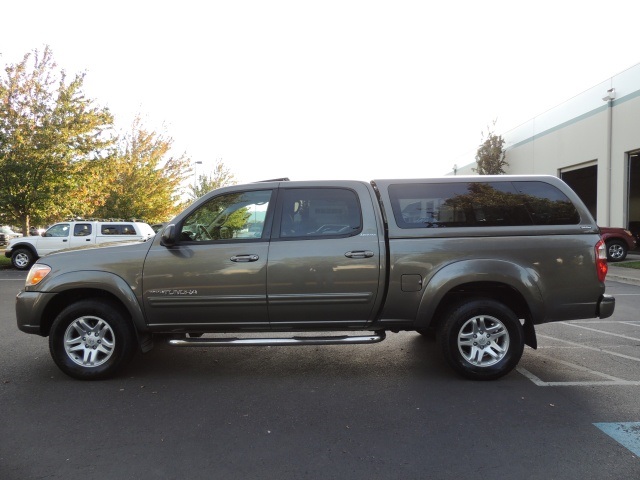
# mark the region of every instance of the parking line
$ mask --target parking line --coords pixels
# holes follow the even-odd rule
[[[625,335],[619,334],[591,328],[566,322],[559,322],[559,323],[564,325],[573,327],[604,334],[608,335],[622,338],[634,341],[638,341],[640,342],[639,338],[630,337]]]
[[[529,379],[538,386],[599,386],[606,385],[610,386],[614,385],[619,386],[640,386],[640,381],[632,381],[626,380],[593,370],[583,366],[562,360],[542,355],[537,355],[537,357],[547,358],[552,362],[565,365],[575,370],[607,379],[603,381],[582,381],[560,382],[546,382],[541,379],[523,367],[517,367],[517,371]]]
[[[640,386],[640,381],[627,381],[623,380],[615,381],[579,381],[557,382],[546,382],[522,367],[517,367],[516,370],[531,381],[537,386],[544,387],[556,387],[579,386],[588,386],[586,387],[595,386]]]
[[[617,320],[572,320],[568,323],[575,324],[617,324],[626,323],[628,322],[624,322]],[[636,323],[640,324],[640,321],[629,321],[628,323]]]
[[[625,422],[623,423],[595,423],[592,424],[615,440],[640,458],[640,422]]]
[[[618,357],[640,362],[640,358],[630,356],[606,350],[603,349],[565,340],[541,334],[537,334],[538,337],[546,338],[552,340],[558,341],[564,343],[590,350],[592,350]]]

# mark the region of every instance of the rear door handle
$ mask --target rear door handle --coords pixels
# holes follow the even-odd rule
[[[243,255],[235,255],[229,259],[233,262],[254,262],[258,260],[259,260],[259,256],[256,254],[245,254]]]
[[[350,251],[345,253],[345,257],[350,258],[369,258],[374,256],[374,251],[365,250],[363,251]]]

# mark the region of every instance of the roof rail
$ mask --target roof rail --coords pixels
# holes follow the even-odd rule
[[[270,182],[285,181],[289,181],[291,180],[287,177],[281,177],[283,178],[278,178],[265,180],[261,180],[254,183],[263,183]]]
[[[140,219],[132,218],[127,219],[117,218],[98,218],[92,217],[88,218],[76,217],[69,217],[60,221],[65,222],[112,222],[117,223],[130,222],[134,222],[134,223],[138,222],[145,223],[145,221]]]

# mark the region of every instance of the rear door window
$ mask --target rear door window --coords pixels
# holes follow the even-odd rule
[[[280,238],[293,238],[297,239],[312,238],[351,236],[359,233],[362,229],[362,223],[361,210],[357,195],[354,191],[343,188],[294,188],[281,190],[280,213],[280,225],[279,234]]]
[[[84,236],[90,236],[92,232],[92,225],[90,224],[76,224],[74,227],[74,235],[75,237]]]

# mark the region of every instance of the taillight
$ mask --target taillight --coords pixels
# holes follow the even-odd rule
[[[605,243],[602,239],[596,244],[595,249],[596,269],[598,278],[600,282],[604,282],[608,269],[606,249]]]

